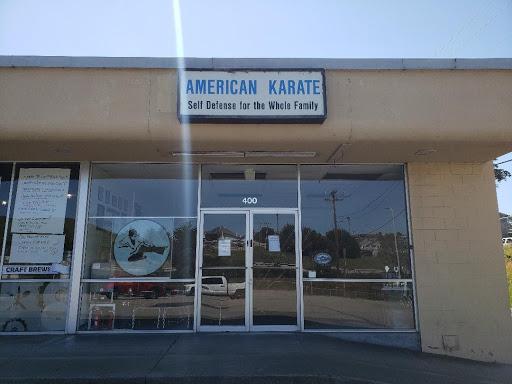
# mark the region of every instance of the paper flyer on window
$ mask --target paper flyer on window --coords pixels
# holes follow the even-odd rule
[[[70,177],[70,169],[54,168],[24,168],[20,169],[14,209],[11,233],[33,233],[62,234],[64,230],[64,226],[68,192]]]

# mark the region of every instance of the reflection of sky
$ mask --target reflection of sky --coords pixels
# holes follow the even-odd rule
[[[112,211],[119,211],[121,217],[125,212],[127,216],[196,216],[197,212],[197,180],[169,179],[97,179],[92,182],[90,201],[90,216],[96,216],[98,204],[105,206],[106,216],[115,216]],[[116,201],[120,196],[123,202],[127,201],[129,208],[127,212],[114,205],[112,200],[112,196],[116,196]],[[183,195],[183,182],[191,183],[192,187],[188,189],[194,192],[192,198],[185,199]],[[189,207],[185,206],[187,201],[190,201]],[[103,188],[103,193],[100,193],[100,187]],[[141,209],[136,209],[137,205]],[[107,202],[107,193],[109,197]]]
[[[325,232],[333,229],[333,206],[329,198],[330,191],[337,191],[336,211],[338,228],[348,229],[348,217],[350,217],[350,227],[353,234],[376,232],[394,232],[391,212],[388,208],[392,208],[394,212],[396,230],[406,234],[407,226],[405,211],[405,196],[403,180],[381,181],[337,180],[321,181],[302,181],[301,193],[302,201],[302,226],[312,228],[319,232]]]

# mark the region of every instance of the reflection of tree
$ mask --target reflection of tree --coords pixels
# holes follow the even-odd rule
[[[337,234],[333,229],[323,234],[318,232],[313,229],[307,227],[303,229],[302,235],[303,241],[303,254],[314,256],[316,254],[320,252],[327,252],[334,258],[331,266],[325,266],[330,269],[333,265],[339,266],[344,256],[348,259],[353,259],[361,257],[361,251],[358,241],[350,234],[346,230],[337,229]],[[338,269],[337,274],[341,273]],[[337,240],[339,244],[335,244]]]
[[[190,221],[174,229],[172,239],[172,248],[173,256],[172,254],[173,272],[172,277],[174,278],[194,276],[195,272],[196,235],[197,233],[197,228]]]

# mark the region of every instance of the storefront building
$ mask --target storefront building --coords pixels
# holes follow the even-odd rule
[[[205,332],[323,332],[336,337],[401,346],[472,359],[512,363],[512,327],[501,248],[492,159],[512,149],[512,64],[505,60],[292,60],[0,57],[0,238],[1,242],[0,333]]]

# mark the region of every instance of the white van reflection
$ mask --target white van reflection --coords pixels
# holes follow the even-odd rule
[[[202,294],[208,295],[221,296],[228,296],[231,298],[241,298],[245,296],[245,283],[229,283],[225,276],[209,276],[207,277],[203,277],[201,287]],[[185,285],[185,295],[194,295],[195,291],[195,284],[189,284]]]

